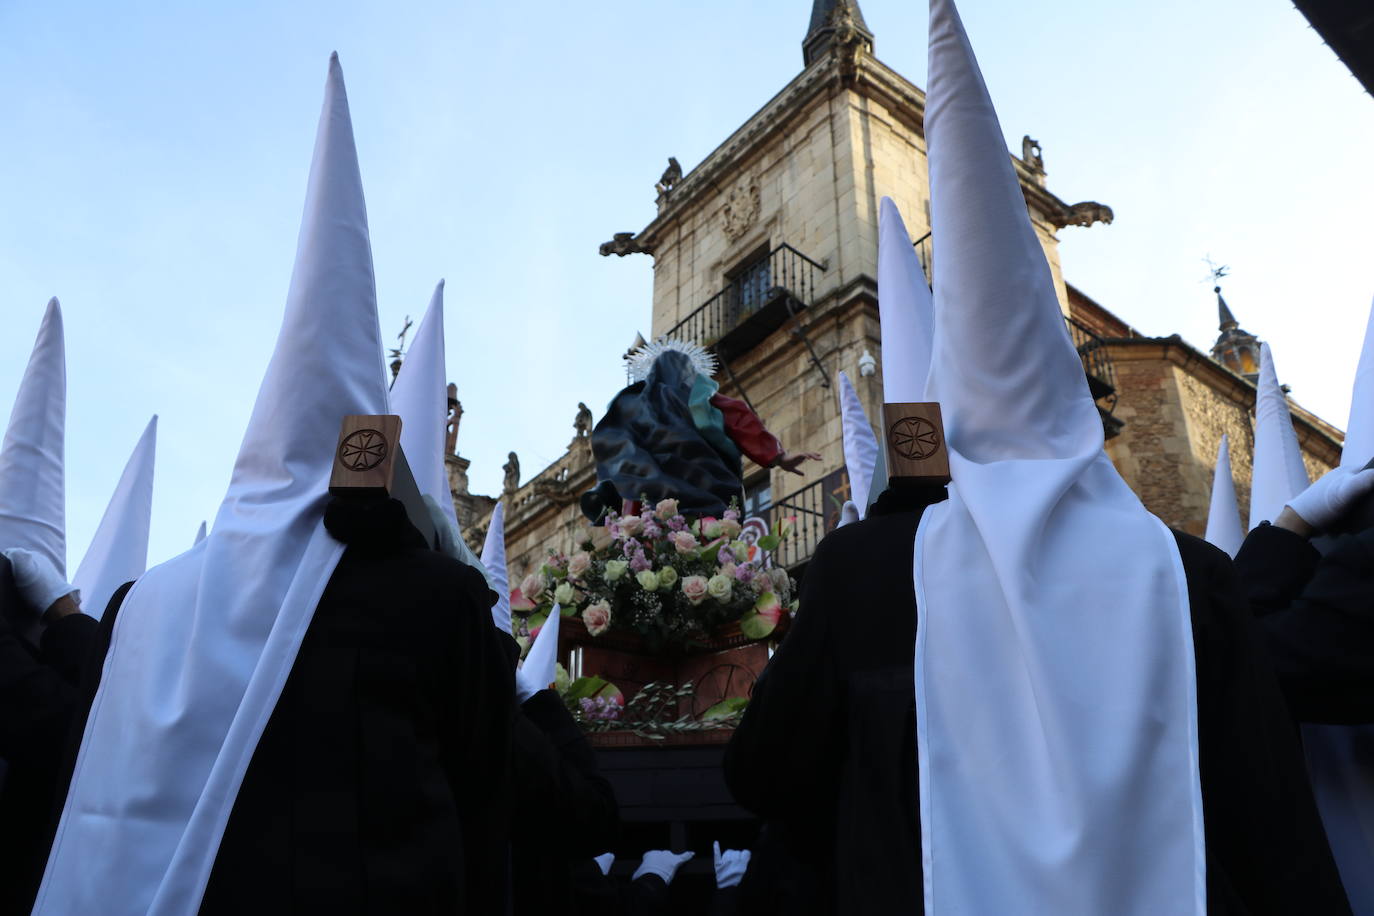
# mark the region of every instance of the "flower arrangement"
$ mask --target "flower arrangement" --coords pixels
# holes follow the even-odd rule
[[[556,668],[555,689],[578,724],[587,732],[622,730],[653,740],[662,740],[671,735],[730,728],[737,725],[748,703],[745,697],[731,697],[715,704],[697,716],[681,713],[683,702],[693,699],[694,689],[691,685],[676,685],[656,682],[647,684],[627,702],[621,692],[612,684],[599,677],[587,676],[571,679],[561,665]]]
[[[651,651],[690,645],[720,625],[737,621],[743,633],[754,640],[768,636],[778,625],[784,613],[795,609],[795,583],[785,569],[771,564],[771,553],[791,531],[790,520],[780,520],[752,544],[741,538],[743,528],[737,508],[728,508],[721,517],[688,518],[679,513],[677,500],[666,499],[636,515],[607,514],[604,523],[612,540],[599,550],[587,536],[569,553],[554,553],[512,591],[511,610],[528,613],[526,629],[534,632],[558,603],[564,616],[579,616],[592,637],[616,628],[641,634]]]

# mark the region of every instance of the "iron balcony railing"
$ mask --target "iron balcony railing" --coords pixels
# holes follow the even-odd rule
[[[821,539],[838,525],[842,506],[849,493],[848,478],[845,469],[841,468],[755,511],[754,515],[770,526],[785,520],[790,530],[774,552],[773,559],[776,564],[794,570],[812,556]]]
[[[756,343],[752,338],[765,336],[797,310],[812,305],[815,296],[818,276],[826,267],[784,243],[737,270],[724,288],[668,331],[668,335],[715,348],[722,359],[729,359]],[[762,312],[769,312],[776,320],[756,329],[762,333],[753,335],[740,333],[749,328],[752,318]]]
[[[1065,320],[1073,343],[1082,361],[1092,395],[1107,416],[1114,411],[1117,400],[1117,383],[1113,361],[1105,343],[1096,333],[1072,317],[1066,316]]]

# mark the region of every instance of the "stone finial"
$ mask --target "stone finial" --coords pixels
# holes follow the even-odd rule
[[[804,63],[808,67],[816,60],[835,49],[860,48],[872,53],[874,37],[865,22],[857,0],[814,0],[808,31],[802,43]]]

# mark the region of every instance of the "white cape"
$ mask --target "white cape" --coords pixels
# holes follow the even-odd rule
[[[388,406],[365,208],[342,73],[332,56],[285,318],[224,498],[208,537],[187,552],[145,573],[127,595],[117,620],[35,911],[44,914],[190,914],[199,907],[241,781],[294,662],[298,648],[344,547],[324,530],[322,520],[340,421],[347,414],[386,414]]]
[[[953,481],[948,501],[926,508],[917,531],[914,564],[919,622],[915,669],[926,914],[1055,914],[1061,916],[1206,913],[1205,862],[1197,742],[1196,682],[1186,582],[1176,542],[1123,482],[1104,452],[1101,422],[1061,315],[1044,255],[1030,223],[995,114],[952,1],[931,0],[929,83],[925,119],[933,213],[935,341],[927,396],[942,404]],[[1110,569],[1111,595],[1102,594],[1101,578]]]

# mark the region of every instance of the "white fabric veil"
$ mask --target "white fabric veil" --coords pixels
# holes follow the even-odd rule
[[[1104,453],[1101,421],[1059,308],[1051,276],[970,45],[952,0],[931,0],[929,81],[925,113],[933,212],[935,335],[927,397],[942,404],[952,477],[949,500],[927,508],[918,527],[914,566],[919,622],[915,662],[925,913],[1051,913],[1069,916],[1205,913],[1205,874],[1193,650],[1185,577],[1175,539],[1126,486]],[[1102,578],[1110,569],[1111,595],[1103,595]]]
[[[198,908],[241,780],[293,664],[298,647],[344,547],[325,532],[322,521],[340,421],[347,414],[386,414],[388,403],[365,206],[343,79],[336,55],[332,55],[283,325],[234,467],[230,484],[208,537],[189,551],[144,573],[127,596],[118,619],[35,911],[40,913],[187,914]]]

